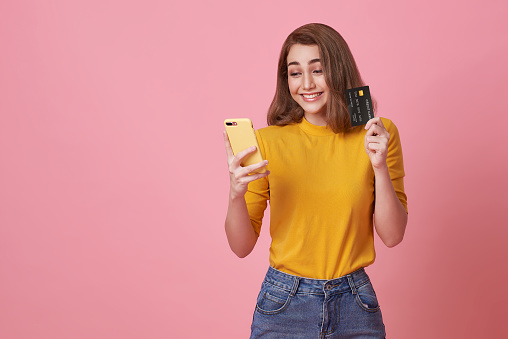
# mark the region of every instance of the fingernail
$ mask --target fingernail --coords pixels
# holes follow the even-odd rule
[[[251,150],[255,150],[256,148],[257,147],[253,146],[249,149]]]

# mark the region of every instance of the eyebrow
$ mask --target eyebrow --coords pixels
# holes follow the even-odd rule
[[[308,62],[309,65],[313,63],[320,62],[320,59],[318,58],[314,59],[313,59]],[[292,61],[294,62],[290,62],[287,66],[289,67],[291,65],[300,65],[300,63],[296,61]]]

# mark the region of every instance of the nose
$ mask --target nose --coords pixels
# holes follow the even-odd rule
[[[310,74],[304,74],[303,77],[302,81],[303,81],[302,85],[302,89],[307,90],[314,88],[315,86],[312,75]]]

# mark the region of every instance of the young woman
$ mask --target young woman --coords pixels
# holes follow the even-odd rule
[[[259,236],[263,214],[270,199],[270,232],[272,240],[269,260],[270,264],[257,299],[251,330],[251,338],[385,338],[385,329],[379,304],[365,267],[371,265],[375,259],[373,227],[386,246],[393,247],[402,241],[407,223],[407,198],[404,192],[404,171],[401,145],[397,128],[388,118],[375,117],[362,126],[351,127],[345,96],[346,89],[364,86],[352,54],[342,36],[331,27],[321,24],[308,24],[297,29],[288,36],[282,48],[278,65],[276,93],[268,112],[268,127],[255,131],[264,161],[244,168],[239,163],[254,149],[247,149],[233,156],[226,132],[224,136],[230,173],[230,193],[225,228],[230,248],[240,257],[245,257],[251,252]],[[265,166],[268,172],[248,175],[253,171]]]

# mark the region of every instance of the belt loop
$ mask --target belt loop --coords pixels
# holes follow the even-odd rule
[[[296,293],[299,285],[300,277],[295,277],[295,278],[292,289],[290,293],[290,296],[293,297]]]
[[[352,277],[350,273],[348,276],[347,274],[348,281],[352,291],[353,295],[356,295],[357,293],[357,291]]]

